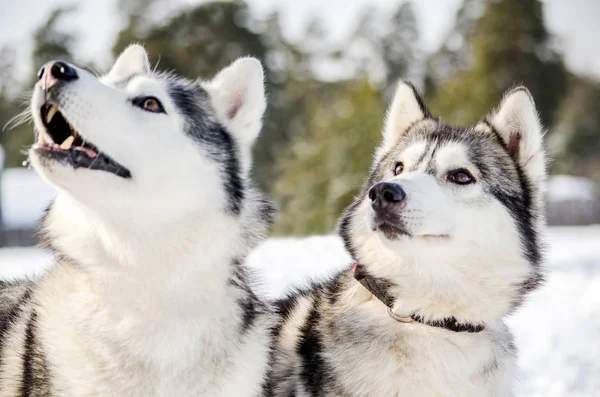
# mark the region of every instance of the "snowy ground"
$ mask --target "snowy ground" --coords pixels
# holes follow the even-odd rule
[[[521,383],[518,397],[583,397],[600,396],[600,226],[571,228],[552,228],[549,234],[548,281],[544,287],[532,295],[526,305],[508,321],[514,331],[520,351]],[[302,239],[273,239],[268,241],[252,254],[250,265],[264,271],[264,263],[269,264],[265,272],[262,292],[271,297],[277,297],[290,286],[300,284],[307,277],[320,279],[349,264],[350,260],[338,238],[331,236]],[[38,273],[41,267],[50,266],[50,258],[42,251],[30,248],[0,248],[0,279]]]

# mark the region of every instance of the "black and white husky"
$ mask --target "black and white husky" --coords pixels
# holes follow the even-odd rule
[[[37,281],[0,284],[0,396],[255,396],[260,392],[267,364],[272,315],[249,289],[241,265],[248,251],[265,236],[273,214],[272,206],[251,186],[248,176],[251,165],[251,147],[260,130],[265,104],[262,67],[256,59],[241,58],[209,81],[194,82],[151,71],[144,48],[134,45],[125,50],[108,74],[99,79],[65,62],[50,62],[41,69],[31,104],[38,139],[28,154],[34,169],[60,192],[43,220],[42,235],[57,257],[56,266]]]
[[[285,320],[280,326],[273,369],[266,388],[266,396],[362,396],[392,397],[399,396],[511,396],[515,380],[516,349],[504,319],[542,279],[539,231],[544,225],[542,196],[546,172],[541,128],[533,100],[525,87],[508,92],[497,109],[481,122],[468,128],[455,128],[432,116],[411,84],[402,82],[398,87],[385,124],[383,143],[376,153],[371,173],[362,192],[341,218],[339,232],[356,263],[353,270],[343,271],[329,282],[308,289],[279,302],[279,309]]]

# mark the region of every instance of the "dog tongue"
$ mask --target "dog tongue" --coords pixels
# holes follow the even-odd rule
[[[89,157],[93,158],[97,156],[98,154],[93,150],[89,148],[85,147],[75,147],[75,150],[84,151]]]

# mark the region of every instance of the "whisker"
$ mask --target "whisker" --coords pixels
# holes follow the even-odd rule
[[[22,112],[9,119],[3,127],[2,130],[3,132],[7,130],[8,129],[13,129],[32,120],[33,119],[33,115],[30,110],[31,109],[27,109]]]
[[[153,69],[152,70],[153,75],[158,69],[159,63],[160,65],[161,57],[159,53],[158,58],[158,59]]]
[[[18,99],[22,100],[21,104],[24,105],[28,105],[33,95],[33,90],[27,90],[17,95],[17,99]]]

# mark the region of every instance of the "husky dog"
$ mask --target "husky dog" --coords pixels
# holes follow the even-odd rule
[[[545,179],[545,157],[542,145],[542,131],[533,101],[526,88],[517,88],[507,93],[497,110],[475,125],[467,128],[455,128],[432,116],[412,84],[400,82],[385,123],[383,143],[376,153],[371,172],[362,192],[341,218],[338,231],[356,263],[353,270],[345,270],[326,283],[308,288],[277,303],[284,320],[279,329],[276,354],[265,392],[266,396],[378,396],[511,396],[515,379],[516,348],[504,320],[542,280],[539,231],[544,225],[542,196]]]
[[[42,235],[58,260],[52,270],[36,281],[0,283],[0,396],[255,396],[260,392],[267,366],[273,316],[249,289],[242,265],[247,252],[264,237],[273,217],[272,205],[255,190],[248,179],[251,163],[251,147],[261,128],[265,102],[262,67],[256,59],[242,58],[220,72],[212,81],[194,82],[151,71],[143,47],[134,44],[122,53],[108,74],[98,79],[83,70],[63,62],[50,62],[41,69],[31,105],[38,137],[28,156],[35,170],[59,191],[42,224]]]

